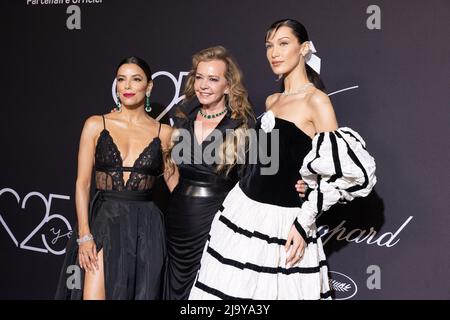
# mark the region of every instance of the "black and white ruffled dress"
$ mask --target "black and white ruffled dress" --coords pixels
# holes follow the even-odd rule
[[[259,163],[248,166],[248,173],[230,192],[224,201],[221,209],[216,215],[212,224],[209,240],[204,249],[200,270],[188,299],[263,299],[267,300],[284,299],[331,299],[331,294],[328,275],[328,267],[321,240],[317,232],[315,221],[318,213],[329,209],[331,205],[341,201],[349,201],[356,197],[368,196],[376,181],[374,159],[367,153],[363,139],[355,132],[347,127],[331,132],[318,133],[312,140],[292,122],[274,116],[269,110],[262,118],[257,127],[263,129],[269,142],[272,134],[279,134],[279,167],[276,173],[271,175],[263,175],[261,169],[266,169],[271,165]],[[284,245],[293,224],[306,241],[305,253],[297,264],[287,268],[285,264],[286,256]],[[300,199],[294,187],[296,181],[301,177],[311,189],[305,202]],[[277,152],[275,144],[269,144],[266,153]]]

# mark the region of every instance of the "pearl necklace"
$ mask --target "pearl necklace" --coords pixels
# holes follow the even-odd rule
[[[288,92],[284,91],[282,94],[286,96],[294,95],[302,93],[304,93],[308,87],[313,86],[313,83],[310,82],[308,83],[303,86],[298,90],[293,92]]]

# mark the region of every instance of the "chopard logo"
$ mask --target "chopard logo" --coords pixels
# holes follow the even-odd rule
[[[62,215],[55,212],[52,208],[53,201],[70,200],[70,196],[55,194],[50,194],[46,198],[42,193],[36,192],[31,192],[27,194],[22,198],[16,191],[10,188],[4,188],[0,190],[0,196],[3,201],[11,201],[19,206],[19,214],[23,214],[23,212],[33,212],[33,218],[40,217],[36,225],[33,230],[27,231],[23,240],[18,240],[24,236],[20,234],[20,230],[14,222],[18,220],[13,212],[6,212],[2,207],[0,214],[0,223],[8,234],[15,246],[21,249],[44,253],[50,253],[56,255],[61,255],[65,253],[65,245],[67,241],[63,241],[64,238],[69,238],[72,233],[72,227],[67,219]],[[8,207],[11,211],[14,207],[14,205]]]
[[[409,216],[406,220],[395,232],[387,232],[380,234],[372,227],[368,230],[360,229],[347,229],[345,225],[347,221],[343,220],[340,224],[332,228],[327,225],[319,226],[317,230],[322,240],[323,245],[326,245],[330,240],[334,238],[338,241],[343,241],[359,243],[364,242],[369,245],[376,245],[382,247],[384,246],[388,248],[395,246],[400,240],[400,234],[413,218],[413,216]]]
[[[335,293],[335,300],[345,300],[350,299],[355,296],[358,290],[356,283],[348,276],[342,273],[334,271],[329,271],[330,277],[329,281],[330,287]]]

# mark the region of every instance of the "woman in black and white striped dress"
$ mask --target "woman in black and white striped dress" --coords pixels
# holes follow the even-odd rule
[[[272,174],[265,174],[268,165],[261,162],[248,165],[245,177],[231,190],[213,221],[208,242],[205,247],[199,272],[189,299],[331,299],[326,258],[315,224],[316,215],[339,201],[349,201],[355,197],[368,195],[376,182],[374,159],[366,152],[364,140],[355,132],[347,128],[338,128],[333,108],[328,96],[322,91],[323,87],[313,64],[318,58],[312,55],[315,51],[304,27],[297,21],[288,19],[276,22],[269,29],[266,36],[267,57],[275,74],[284,78],[284,92],[268,96],[266,103],[266,112],[256,126],[264,132],[266,142],[277,136],[278,140],[265,147],[259,144],[258,153],[270,154],[279,151],[279,162],[277,170]],[[310,188],[306,198],[303,202],[292,187],[301,176]]]

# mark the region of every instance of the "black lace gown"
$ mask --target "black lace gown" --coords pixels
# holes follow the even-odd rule
[[[162,159],[161,142],[158,134],[141,153],[132,167],[123,167],[120,151],[105,126],[97,141],[95,156],[95,170],[96,190],[95,195],[90,204],[89,213],[90,229],[97,247],[97,251],[103,250],[106,299],[124,299],[139,300],[160,299],[162,295],[162,285],[166,256],[166,241],[162,213],[152,200],[152,188],[157,178],[162,172]],[[78,265],[77,227],[67,245],[65,261],[61,273],[56,295],[56,299],[82,299],[84,279],[84,271],[81,272],[81,286],[72,289],[74,282],[70,278],[74,273],[68,271],[69,266]],[[129,178],[125,184],[123,172],[130,171]],[[67,284],[68,280],[73,283],[69,288]]]

